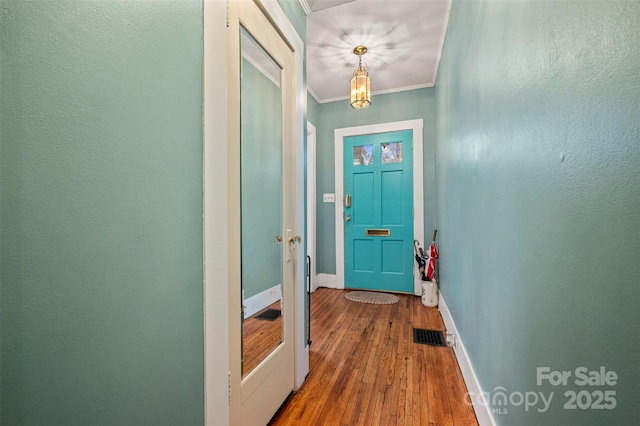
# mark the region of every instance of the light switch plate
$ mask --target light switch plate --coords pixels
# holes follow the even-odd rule
[[[333,193],[323,193],[323,202],[326,203],[334,203],[335,201],[335,194]]]

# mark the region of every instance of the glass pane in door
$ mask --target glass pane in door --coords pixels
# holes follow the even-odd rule
[[[283,229],[282,220],[282,113],[281,68],[245,29],[241,29],[241,173],[241,272],[243,315],[242,337],[243,377],[249,373],[283,341],[282,294]]]
[[[368,165],[373,165],[373,145],[360,145],[353,147],[353,166]]]
[[[398,163],[402,163],[402,142],[393,142],[391,143],[381,143],[381,164]]]

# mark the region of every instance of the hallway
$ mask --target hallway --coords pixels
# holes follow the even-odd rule
[[[291,395],[271,421],[271,425],[312,424],[378,425],[382,424],[405,425],[449,424],[470,425],[477,424],[473,409],[464,403],[466,388],[452,348],[427,346],[413,343],[412,327],[445,330],[438,308],[425,308],[419,298],[407,295],[399,295],[401,301],[392,305],[379,305],[355,303],[344,298],[346,291],[321,288],[312,294],[312,309],[310,363],[310,372],[304,385],[297,394]]]
[[[313,274],[325,288],[342,285],[339,232],[344,229],[336,157],[336,130],[422,119],[421,189],[413,200],[423,200],[423,243],[438,228],[439,284],[475,379],[466,383],[475,394],[540,392],[557,395],[545,412],[519,404],[490,404],[473,411],[464,402],[465,386],[451,348],[414,345],[410,331],[415,326],[444,329],[438,310],[424,308],[416,297],[404,296],[393,306],[361,305],[344,300],[344,291],[323,288],[314,293],[310,359],[306,359],[303,320],[296,318],[297,361],[282,363],[295,374],[259,424],[265,424],[297,382],[301,391],[289,397],[272,424],[477,424],[598,426],[639,424],[640,414],[640,18],[640,1],[386,1],[410,17],[398,26],[360,14],[349,20],[341,7],[375,6],[376,0],[337,0],[343,5],[309,12],[305,6],[318,0],[254,0],[265,10],[295,55],[295,91],[281,97],[295,103],[293,148],[281,159],[296,163],[295,178],[282,174],[283,182],[299,185],[292,200],[308,205],[265,236],[268,247],[283,237],[282,254],[297,252],[295,299],[284,307],[304,306],[304,254],[313,258]],[[230,29],[228,1],[0,0],[0,425],[237,425],[242,399],[241,349],[242,293],[236,247],[242,238],[239,146],[231,117],[241,111],[236,69],[242,63],[238,32]],[[371,74],[371,106],[361,111],[351,107],[348,82],[359,62],[352,50],[361,43],[369,47],[362,63]],[[428,29],[417,3],[439,4],[448,19],[435,38],[416,36],[418,28]],[[615,384],[584,386],[575,374],[582,371],[616,373]],[[434,45],[437,64],[400,71],[399,60],[422,57]],[[574,378],[557,387],[537,374],[548,370]],[[336,84],[336,92],[320,96],[314,75]],[[606,410],[593,403],[604,393],[617,395]],[[334,10],[338,18],[316,31],[318,18]],[[251,279],[276,287],[262,267]],[[586,398],[578,409],[566,402],[575,394]],[[266,207],[277,204],[273,191],[264,191]],[[315,66],[311,58],[331,62],[331,69]],[[255,266],[268,257],[256,246]],[[315,182],[309,201],[301,187]],[[264,394],[276,395],[277,386],[265,386]],[[403,80],[413,76],[426,78],[420,84]],[[402,43],[391,44],[387,36],[400,36]],[[258,147],[269,151],[258,133]],[[305,138],[308,123],[315,137]],[[315,152],[313,163],[304,155]]]

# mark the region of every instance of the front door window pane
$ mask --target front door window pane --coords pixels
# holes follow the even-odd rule
[[[353,162],[354,166],[367,165],[373,165],[373,145],[362,145],[360,146],[354,146],[353,151]]]
[[[381,159],[382,164],[394,163],[398,163],[402,162],[402,142],[397,142],[393,143],[381,143]]]

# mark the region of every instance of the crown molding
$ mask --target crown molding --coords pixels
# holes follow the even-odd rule
[[[303,10],[305,14],[305,15],[309,15],[311,13],[311,9],[307,1],[308,0],[298,0],[299,3]]]
[[[319,97],[313,89],[307,84],[307,91],[314,99],[317,103],[323,103],[319,101]]]
[[[422,84],[382,90],[378,91],[373,91],[372,96],[395,93],[400,92],[434,87],[434,82],[430,82],[428,83]],[[324,99],[320,99],[319,97],[314,95],[314,97],[319,104],[321,104],[350,99],[350,95],[331,98]]]
[[[435,65],[434,66],[433,74],[434,78],[434,86],[437,79],[437,75],[442,54],[444,46],[448,25],[452,4],[452,0],[448,0],[447,9],[445,16],[443,28],[442,33],[440,39],[440,44]]]

